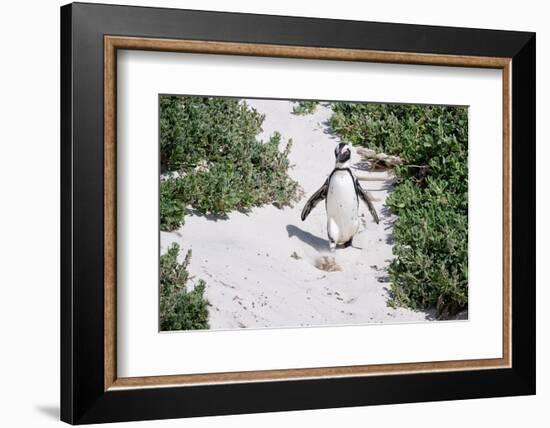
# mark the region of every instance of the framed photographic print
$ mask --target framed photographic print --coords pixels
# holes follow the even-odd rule
[[[531,33],[75,3],[61,8],[61,185],[62,189],[61,420],[75,424],[535,394],[535,35]]]

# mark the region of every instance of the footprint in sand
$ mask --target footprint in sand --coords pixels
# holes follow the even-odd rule
[[[328,272],[342,271],[343,270],[341,266],[337,263],[335,258],[330,256],[324,256],[317,258],[315,261],[315,267],[316,267],[321,270]]]

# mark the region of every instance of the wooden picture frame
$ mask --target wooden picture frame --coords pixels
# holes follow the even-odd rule
[[[73,424],[334,407],[529,394],[535,393],[535,190],[535,34],[529,33],[240,14],[84,4],[73,4],[61,7],[61,186],[62,190],[61,283],[61,419]],[[129,49],[178,52],[453,66],[502,69],[503,76],[503,293],[503,358],[491,359],[335,367],[125,378],[117,377],[116,361],[116,49]]]

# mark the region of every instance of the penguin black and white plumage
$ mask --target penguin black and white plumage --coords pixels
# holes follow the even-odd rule
[[[334,168],[324,183],[309,199],[302,210],[301,219],[305,220],[311,211],[320,201],[324,200],[327,214],[327,228],[330,250],[334,251],[337,245],[350,246],[353,238],[359,228],[359,199],[365,202],[375,222],[379,224],[379,218],[367,192],[361,187],[358,180],[353,173],[350,167],[351,148],[346,144],[340,142],[335,149],[336,164]]]

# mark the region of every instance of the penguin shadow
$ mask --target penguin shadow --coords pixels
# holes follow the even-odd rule
[[[289,238],[296,237],[306,244],[310,246],[317,251],[321,251],[329,249],[329,244],[328,240],[316,236],[309,232],[305,231],[294,225],[286,225],[286,227]]]

